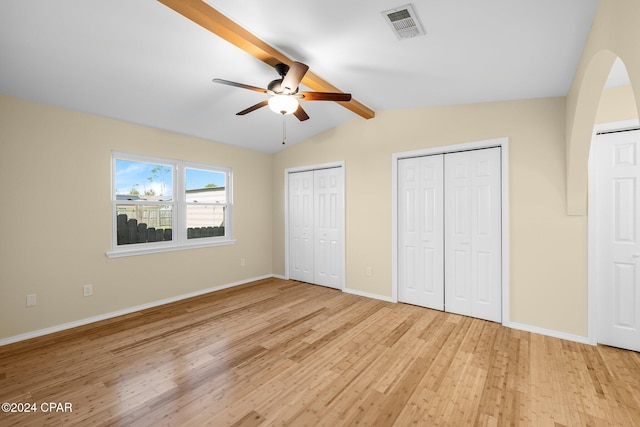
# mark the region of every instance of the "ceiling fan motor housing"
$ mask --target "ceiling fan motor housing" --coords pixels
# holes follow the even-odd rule
[[[284,79],[278,79],[271,81],[267,87],[268,90],[271,91],[276,94],[283,94],[283,90],[282,85]],[[295,91],[291,93],[290,94],[287,90],[287,95],[294,95],[299,91],[299,87],[296,87]]]
[[[282,79],[277,79],[270,82],[267,87],[268,90],[273,92],[277,94],[281,93],[282,89],[282,85],[283,79],[281,78]]]
[[[274,66],[277,73],[283,78],[284,78],[290,68],[288,65],[281,63],[280,63]]]

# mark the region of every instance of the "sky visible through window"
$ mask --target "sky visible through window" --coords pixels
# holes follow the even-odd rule
[[[164,196],[168,198],[173,196],[172,181],[172,167],[167,165],[116,159],[116,194],[134,194],[145,195]],[[199,189],[213,186],[220,187],[225,186],[225,173],[219,172],[187,168],[186,173],[186,190]]]

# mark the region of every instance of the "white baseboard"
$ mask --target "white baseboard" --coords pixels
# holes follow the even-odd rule
[[[347,288],[345,288],[341,290],[343,291],[343,292],[355,295],[366,297],[368,298],[380,300],[388,302],[396,303],[397,301],[390,297],[383,296],[376,294],[365,292]]]
[[[30,339],[69,329],[128,314],[194,297],[260,280],[275,277],[279,277],[274,275],[266,275],[221,285],[176,296],[120,310],[54,326],[2,339],[0,339],[0,346]]]
[[[511,328],[525,331],[557,338],[589,345],[595,345],[588,337],[571,334],[539,327],[521,323],[515,322],[503,323],[503,326]]]
[[[268,278],[276,278],[286,280],[285,276],[270,274],[221,285],[148,303],[112,312],[54,326],[2,339],[0,339],[0,346],[14,343],[85,325],[155,307],[190,298]],[[502,325],[511,328],[567,340],[590,345],[595,345],[588,337],[580,336],[521,323],[515,322],[509,322]],[[383,301],[397,303],[393,298],[367,292],[344,288],[342,291],[346,293]]]
[[[553,330],[543,328],[531,325],[515,322],[506,322],[501,325],[511,328],[552,337],[590,345],[596,345],[587,337],[581,336]],[[343,292],[374,299],[395,303],[398,303],[393,298],[356,290],[345,288]]]
[[[501,325],[511,328],[552,337],[589,345],[595,345],[597,344],[588,338],[590,337],[581,336],[535,326],[516,322],[506,322]],[[356,290],[345,288],[343,292],[365,297],[389,302],[396,303],[399,301],[393,299],[393,298]]]

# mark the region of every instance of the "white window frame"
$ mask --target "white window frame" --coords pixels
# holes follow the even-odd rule
[[[112,151],[111,160],[111,199],[112,237],[111,250],[105,254],[110,258],[121,257],[198,248],[234,244],[233,233],[233,213],[232,168],[228,167],[179,160],[117,151]],[[172,201],[142,201],[138,204],[151,205],[172,205],[172,241],[153,242],[125,245],[117,245],[117,205],[122,204],[122,200],[117,200],[116,193],[116,160],[124,160],[147,163],[167,165],[173,167],[172,182]],[[187,238],[186,215],[186,169],[196,169],[224,173],[226,178],[225,187],[226,203],[206,203],[210,205],[224,206],[225,216],[224,222],[225,228],[225,236]]]

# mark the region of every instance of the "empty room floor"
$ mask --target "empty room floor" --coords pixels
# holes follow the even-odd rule
[[[12,408],[23,413],[0,412],[0,425],[108,425],[131,426],[186,425],[242,426],[275,425],[311,426],[502,425],[603,425],[640,426],[640,354],[604,346],[589,346],[503,327],[499,324],[408,305],[373,300],[314,285],[276,279],[264,280],[26,341],[0,347],[0,402],[15,403]]]

